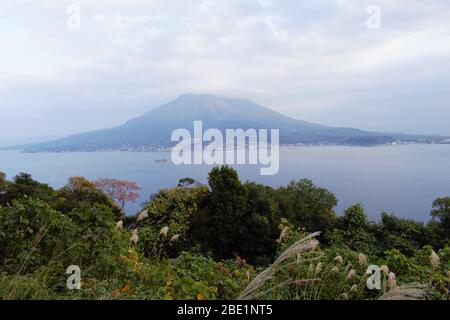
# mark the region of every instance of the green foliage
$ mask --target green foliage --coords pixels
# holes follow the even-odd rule
[[[196,181],[192,178],[188,177],[184,178],[183,178],[179,180],[178,187],[188,186],[194,184],[195,182]]]
[[[299,181],[293,181],[286,187],[282,187],[276,191],[279,198],[279,205],[282,216],[288,219],[297,225],[302,227],[311,232],[320,231],[324,232],[331,228],[335,219],[335,214],[332,209],[337,205],[337,198],[327,189],[316,187],[311,180],[304,179]]]
[[[289,187],[276,189],[252,183],[242,184],[235,170],[228,167],[215,168],[210,172],[209,181],[211,190],[202,205],[202,209],[194,216],[193,233],[194,239],[207,251],[211,251],[215,257],[221,259],[239,255],[256,264],[266,264],[274,258],[278,233],[277,228],[282,218],[287,218],[296,225],[310,231],[327,230],[334,224],[335,215],[332,209],[337,203],[335,196],[326,189],[316,187],[310,180],[303,180],[290,183]]]
[[[202,210],[194,217],[192,233],[194,240],[201,244],[206,251],[211,251],[216,258],[220,259],[232,257],[235,252],[240,254],[241,250],[242,239],[248,231],[248,225],[246,221],[248,217],[246,210],[247,202],[247,190],[241,183],[235,170],[227,166],[219,168],[215,168],[210,172],[208,181],[211,191],[205,199],[202,206]]]
[[[115,219],[120,220],[124,218],[124,214],[120,207],[109,197],[96,188],[95,184],[82,177],[71,177],[66,185],[55,193],[58,199],[54,205],[54,208],[59,211],[69,213],[74,210],[90,204],[101,204],[109,207],[113,212]]]
[[[120,261],[116,258],[127,249],[129,244],[129,237],[127,233],[116,228],[114,216],[110,208],[104,205],[95,204],[91,206],[82,207],[75,210],[69,215],[71,219],[78,227],[77,233],[73,241],[73,248],[78,248],[76,255],[72,257],[71,263],[83,267],[85,274],[91,276],[106,275],[116,268],[121,267]]]
[[[431,246],[425,246],[414,253],[414,255],[409,257],[403,254],[397,249],[388,250],[385,254],[385,262],[394,273],[405,282],[413,283],[414,282],[423,283],[429,285],[433,292],[434,298],[442,299],[447,294],[450,281],[448,273],[450,265],[448,262],[448,255],[449,249],[446,247],[438,252],[439,262],[433,265],[430,260],[433,249]]]
[[[450,267],[449,198],[437,199],[433,205],[433,220],[426,224],[382,214],[380,223],[369,222],[362,206],[357,204],[347,209],[340,218],[332,211],[337,202],[332,192],[315,186],[310,180],[301,180],[277,189],[250,182],[242,183],[235,170],[229,167],[214,168],[209,174],[209,187],[196,184],[189,178],[183,179],[177,188],[161,190],[145,204],[142,212],[134,217],[126,217],[112,199],[97,189],[93,183],[81,177],[71,178],[66,186],[58,190],[33,180],[30,175],[20,174],[10,181],[0,172],[0,299],[236,299],[253,279],[269,265],[270,276],[259,285],[255,298],[272,299],[376,299],[388,290],[388,273],[384,273],[382,290],[368,290],[365,284],[367,278],[366,269],[369,264],[384,265],[394,274],[398,285],[416,282],[428,285],[428,299],[445,299],[450,281],[448,273]],[[279,260],[296,243],[318,229],[324,232],[320,246],[315,242],[303,252],[291,254],[287,259]],[[77,264],[82,269],[82,289],[73,291],[66,289],[66,267]]]
[[[11,275],[7,273],[0,273],[0,299],[5,300],[47,300],[51,298],[52,291],[47,288],[46,283],[34,275],[27,275],[23,276],[15,275]]]
[[[0,224],[0,244],[1,250],[0,263],[2,269],[11,273],[26,274],[35,270],[41,266],[49,264],[58,254],[69,247],[70,243],[66,241],[61,241],[69,234],[73,234],[75,227],[71,220],[62,214],[52,209],[48,204],[41,200],[32,198],[28,198],[21,200],[13,200],[12,206],[7,208],[2,209]]]
[[[244,185],[247,190],[247,199],[246,220],[242,221],[247,224],[247,231],[241,237],[240,249],[238,253],[253,263],[260,265],[266,265],[272,260],[276,251],[276,240],[279,235],[278,225],[280,224],[282,217],[277,204],[276,191],[269,187],[253,183],[247,183]]]
[[[351,249],[356,251],[369,253],[372,254],[377,252],[377,243],[374,234],[370,232],[370,227],[365,213],[363,207],[359,204],[355,204],[346,210],[343,217],[339,219],[339,227],[334,230],[327,235],[327,238],[332,245]]]
[[[55,199],[55,195],[53,189],[46,184],[40,183],[32,179],[31,175],[26,173],[21,173],[13,178],[13,182],[6,182],[4,174],[0,176],[0,205],[4,205],[11,204],[13,200],[17,199],[21,199],[27,197],[33,197],[38,198],[51,204]]]
[[[7,191],[8,183],[6,179],[6,174],[0,171],[0,198],[1,200],[3,196],[6,191]]]
[[[397,248],[401,252],[409,256],[414,254],[414,252],[418,250],[427,243],[426,234],[426,229],[424,224],[416,221],[397,218],[393,215],[389,215],[385,213],[382,213],[381,220],[381,224],[377,226],[375,231],[377,240],[377,245],[385,250]]]
[[[206,187],[198,187],[189,189],[181,187],[170,189],[166,189],[162,190],[152,197],[151,201],[144,206],[144,210],[141,214],[142,220],[138,221],[137,226],[139,230],[139,247],[146,257],[159,259],[166,256],[174,257],[178,256],[181,250],[189,247],[189,239],[188,234],[191,233],[192,216],[197,212],[199,204],[203,201],[206,196],[208,191]],[[160,232],[167,227],[167,232]]]
[[[183,299],[192,300],[231,299],[236,298],[239,293],[248,282],[251,272],[251,267],[244,265],[240,265],[232,261],[227,261],[219,263],[215,262],[212,258],[196,254],[186,253],[182,253],[176,260],[165,260],[158,264],[148,266],[148,270],[144,270],[136,284],[138,287],[137,291],[153,288],[155,289],[151,291],[147,291],[145,298],[156,299]]]
[[[91,278],[84,281],[83,289],[76,293],[76,298],[85,299],[94,299],[101,295],[104,299],[158,299],[171,300],[175,299],[192,300],[227,299],[232,299],[237,297],[239,293],[248,282],[253,273],[253,268],[243,262],[230,261],[216,262],[210,257],[192,253],[184,252],[176,259],[164,259],[158,262],[150,261],[142,257],[137,251],[130,249],[127,253],[121,256],[122,261],[127,265],[126,274],[120,273],[114,274],[108,279]]]
[[[439,219],[441,228],[442,228],[444,232],[448,235],[450,232],[450,197],[445,197],[447,198],[440,198],[436,199],[433,203],[433,209],[431,213],[432,217]]]
[[[360,204],[356,204],[349,208],[344,212],[344,215],[343,222],[346,229],[352,229],[348,231],[351,231],[356,230],[360,231],[363,230],[367,230],[368,225],[368,221],[367,217],[363,208]]]

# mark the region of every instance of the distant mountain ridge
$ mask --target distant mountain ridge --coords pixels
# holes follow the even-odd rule
[[[247,129],[251,128],[260,129],[280,129],[280,144],[327,144],[350,145],[375,145],[395,142],[400,138],[407,141],[410,136],[411,141],[418,138],[429,139],[431,142],[441,137],[427,136],[412,136],[401,134],[396,137],[390,134],[363,131],[359,129],[332,127],[290,118],[247,99],[225,98],[207,94],[185,94],[172,101],[150,111],[139,117],[130,120],[118,127],[72,135],[62,139],[41,143],[11,147],[17,149],[22,149],[27,152],[56,152],[79,151],[122,150],[146,150],[170,146],[174,144],[170,140],[172,131],[178,128],[184,128],[192,130],[194,121],[202,120],[204,130],[211,128],[216,128],[222,131],[229,129]]]

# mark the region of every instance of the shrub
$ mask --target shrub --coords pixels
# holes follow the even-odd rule
[[[14,200],[11,207],[2,209],[0,224],[0,242],[1,252],[0,261],[2,269],[11,273],[26,274],[32,272],[38,268],[49,263],[57,257],[60,253],[65,251],[70,245],[66,237],[67,234],[74,234],[76,227],[69,218],[51,208],[48,204],[41,200],[32,198],[27,198],[22,200]]]
[[[192,245],[191,228],[193,215],[197,212],[199,205],[205,197],[208,191],[206,187],[185,188],[181,187],[176,188],[161,190],[144,206],[144,211],[139,215],[137,224],[139,239],[138,246],[146,257],[159,259],[167,256],[176,258],[183,249],[187,249]]]

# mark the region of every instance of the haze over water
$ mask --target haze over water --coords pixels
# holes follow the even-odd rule
[[[276,176],[260,176],[258,166],[246,165],[234,166],[238,171],[242,181],[250,180],[276,187],[287,184],[292,180],[307,178],[312,180],[316,185],[327,188],[335,194],[339,201],[336,212],[341,214],[344,209],[357,202],[362,203],[370,219],[377,220],[382,211],[393,213],[397,216],[424,221],[429,221],[432,201],[438,197],[450,196],[450,145],[402,145],[390,147],[352,147],[336,146],[281,148],[280,155],[280,170]],[[105,177],[136,181],[142,187],[141,196],[136,203],[127,205],[127,214],[133,214],[139,210],[141,204],[159,189],[176,186],[179,178],[190,177],[207,184],[207,175],[212,166],[204,165],[189,165],[177,166],[170,163],[170,152],[105,152],[83,153],[24,153],[9,151],[0,151],[0,170],[6,173],[9,179],[21,172],[31,173],[36,180],[47,183],[56,188],[62,187],[70,176],[84,176],[90,180]],[[169,162],[155,162],[159,159],[167,159]]]

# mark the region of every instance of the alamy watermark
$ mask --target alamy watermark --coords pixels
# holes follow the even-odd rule
[[[194,164],[221,165],[226,164],[230,165],[239,164],[260,165],[260,175],[274,175],[278,173],[279,169],[279,129],[270,129],[270,141],[269,138],[269,129],[225,129],[225,137],[220,129],[210,128],[203,132],[203,125],[202,121],[194,121],[194,134],[192,138],[190,130],[180,128],[173,131],[171,137],[171,142],[178,142],[171,152],[171,159],[174,164],[179,165],[185,164],[189,165]]]
[[[372,5],[368,7],[366,11],[369,16],[366,22],[366,25],[369,30],[380,30],[381,28],[381,10],[380,6],[376,5]]]
[[[67,16],[68,14],[67,22],[66,22],[68,30],[72,31],[81,29],[81,7],[78,5],[73,4],[73,5],[68,6],[66,10]]]
[[[370,265],[365,273],[370,275],[366,282],[366,285],[369,290],[375,290],[373,289],[380,290],[381,288],[381,268],[375,265]]]
[[[158,23],[162,21],[162,14],[151,15],[147,15],[143,14],[139,15],[125,15],[121,13],[116,14],[112,15],[100,14],[96,14],[92,16],[82,16],[82,7],[78,4],[71,4],[65,8],[65,12],[67,16],[66,21],[66,26],[69,31],[79,31],[82,27],[82,22],[83,18],[88,20],[88,22],[105,23],[109,24],[111,26],[120,27],[133,26],[131,25],[143,24],[147,25],[150,23]]]
[[[68,276],[66,284],[68,289],[71,290],[80,290],[81,288],[81,270],[79,266],[75,265],[70,265],[66,270],[66,274],[70,275]]]

